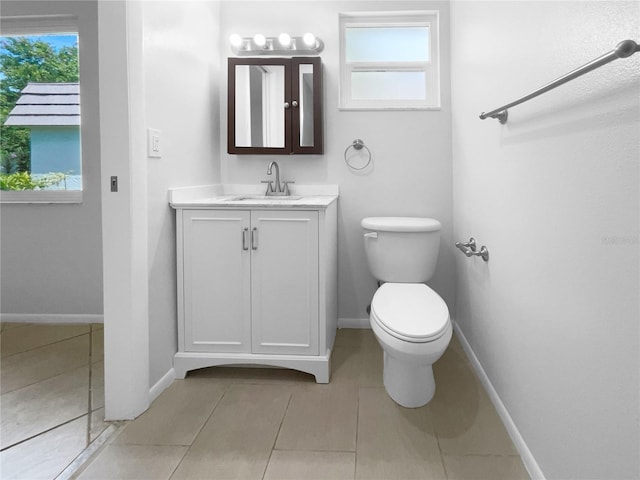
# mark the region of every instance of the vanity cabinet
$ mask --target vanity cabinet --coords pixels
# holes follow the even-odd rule
[[[262,364],[293,368],[314,374],[319,383],[327,383],[329,379],[329,358],[335,334],[336,312],[335,278],[336,272],[336,224],[335,203],[330,208],[317,210],[196,208],[177,210],[178,270],[178,316],[179,350],[174,359],[174,369],[178,378],[183,378],[188,370],[216,365],[235,364]]]
[[[296,57],[292,58],[228,58],[228,153],[236,154],[323,154],[322,86],[322,68],[321,59],[317,57]]]

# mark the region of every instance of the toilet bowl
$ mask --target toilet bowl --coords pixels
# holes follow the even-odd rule
[[[447,306],[441,297],[429,287],[423,283],[431,278],[436,268],[441,224],[436,220],[428,218],[404,217],[374,217],[363,219],[361,224],[364,230],[365,250],[370,271],[381,285],[375,293],[371,303],[370,325],[383,350],[383,380],[386,391],[395,402],[405,407],[414,408],[427,404],[435,395],[435,383],[432,366],[444,354],[452,335],[452,327]]]
[[[434,291],[424,284],[415,284],[385,283],[375,292],[371,306],[370,323],[373,331],[384,352],[383,381],[386,391],[395,402],[405,407],[412,408],[420,407],[430,402],[435,393],[435,383],[432,366],[443,354],[449,344],[452,334],[452,329],[448,309],[444,301]]]

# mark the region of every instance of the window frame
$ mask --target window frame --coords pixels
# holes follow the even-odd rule
[[[383,12],[352,12],[339,14],[340,52],[340,83],[339,110],[441,110],[440,86],[439,11],[385,11]],[[352,28],[417,27],[429,27],[429,61],[399,62],[346,62],[346,28]],[[351,75],[355,72],[425,72],[425,86],[426,100],[393,99],[392,100],[354,99],[352,95]]]
[[[2,17],[0,21],[0,28],[3,37],[66,34],[74,34],[78,36],[78,42],[81,43],[78,18],[72,15],[35,15],[31,16]],[[82,122],[80,126],[81,174],[83,186],[82,190],[44,190],[0,191],[0,204],[77,204],[83,202],[85,162],[82,147],[82,139],[85,134],[85,128]],[[82,88],[80,104],[81,119],[84,115],[83,108]],[[81,62],[81,49],[79,48],[78,62]]]

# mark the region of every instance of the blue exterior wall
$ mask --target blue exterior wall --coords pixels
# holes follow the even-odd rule
[[[46,190],[56,190],[60,189],[71,190],[82,190],[81,159],[80,126],[40,126],[31,128],[31,172],[35,177],[52,172],[67,174],[64,182],[47,187]]]
[[[42,174],[52,172],[60,172],[75,175],[81,174],[80,131],[80,126],[44,126],[31,128],[31,174]]]

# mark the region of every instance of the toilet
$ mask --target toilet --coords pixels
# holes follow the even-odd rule
[[[370,323],[373,331],[384,352],[383,380],[386,391],[395,402],[404,407],[413,408],[420,407],[430,402],[436,392],[432,366],[444,353],[452,337],[452,328],[448,309],[442,298],[424,283],[431,278],[436,268],[440,239],[441,224],[436,219],[413,217],[370,217],[362,220],[366,256],[371,273],[381,284],[373,297],[371,304]]]

